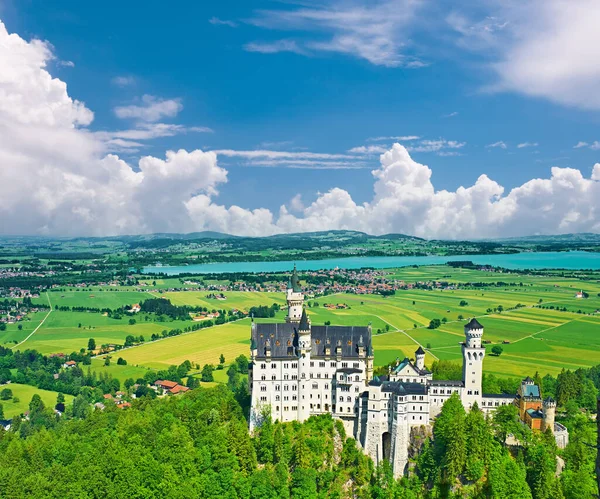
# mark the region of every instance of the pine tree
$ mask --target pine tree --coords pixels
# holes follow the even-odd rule
[[[442,410],[435,422],[434,427],[434,444],[439,461],[443,463],[443,477],[445,482],[452,484],[462,473],[465,467],[466,455],[466,436],[465,425],[466,413],[458,394],[454,393],[443,405]]]

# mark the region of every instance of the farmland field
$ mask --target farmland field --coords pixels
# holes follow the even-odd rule
[[[218,364],[220,355],[224,354],[227,364],[240,354],[249,355],[250,341],[250,319],[245,319],[223,325],[205,329],[162,340],[158,340],[144,345],[120,351],[119,356],[127,360],[128,364],[132,366],[138,365],[160,369],[166,368],[170,365],[178,365],[188,359],[193,363],[203,365],[207,363]]]
[[[44,390],[33,386],[14,383],[10,383],[5,385],[1,385],[0,389],[9,388],[13,393],[13,397],[17,398],[19,402],[14,402],[14,398],[7,400],[0,400],[0,402],[3,406],[5,418],[9,419],[19,414],[24,413],[29,410],[29,404],[34,394],[39,394],[46,407],[54,407],[56,403],[58,393],[53,391]],[[71,404],[74,397],[65,393],[65,405]]]
[[[513,273],[485,272],[441,266],[410,268],[392,269],[393,276],[406,282],[446,281],[452,283],[477,283],[467,287],[399,290],[392,296],[360,295],[340,293],[306,299],[307,310],[313,324],[372,325],[376,365],[384,365],[399,357],[412,356],[420,344],[427,350],[426,365],[437,359],[461,362],[460,342],[464,339],[463,327],[468,318],[476,316],[485,327],[484,339],[503,347],[503,352],[498,358],[488,353],[484,362],[484,371],[498,375],[525,376],[535,372],[557,374],[563,368],[588,367],[600,363],[600,316],[595,314],[600,308],[600,283],[596,280],[581,280],[556,276],[532,276]],[[148,341],[151,335],[166,330],[191,326],[191,321],[155,322],[155,317],[136,314],[137,324],[130,325],[127,317],[114,319],[95,313],[54,311],[40,329],[19,348],[34,348],[44,353],[62,352],[69,353],[86,347],[88,338],[93,337],[98,345],[106,343],[122,343],[127,335],[144,336],[147,343],[118,352],[130,365],[109,367],[119,379],[139,376],[145,368],[163,368],[189,360],[194,364],[217,363],[222,352],[228,363],[239,354],[249,355],[250,318],[152,342]],[[142,293],[126,287],[124,291],[68,291],[49,293],[53,304],[76,306],[113,307],[139,302],[152,297],[168,298],[174,305],[202,306],[210,309],[248,309],[253,306],[285,303],[284,293],[225,291],[225,300],[208,299],[208,291],[164,291],[180,282],[173,279],[164,279]],[[37,326],[45,314],[33,314],[20,332],[13,323],[0,333],[0,342],[21,341]],[[431,329],[427,327],[433,318],[443,321],[439,328]],[[574,296],[581,288],[587,292],[589,298],[579,299]],[[255,319],[284,321],[285,313],[283,309],[272,319]]]

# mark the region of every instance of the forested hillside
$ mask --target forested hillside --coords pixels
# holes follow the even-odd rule
[[[458,398],[450,398],[434,426],[433,438],[414,438],[411,478],[394,481],[388,464],[374,468],[373,464],[344,433],[342,425],[328,416],[314,417],[303,424],[283,424],[266,422],[253,438],[249,435],[242,409],[227,386],[194,390],[184,396],[152,400],[144,396],[125,412],[111,405],[80,420],[67,413],[60,421],[36,399],[31,402],[28,422],[16,423],[9,433],[0,430],[0,497],[60,498],[90,497],[145,498],[328,498],[357,497],[420,499],[451,497],[531,499],[572,499],[591,498],[596,491],[593,475],[594,450],[586,444],[595,441],[594,428],[583,414],[571,420],[571,442],[562,454],[567,466],[559,479],[555,475],[557,450],[550,435],[531,433],[519,423],[513,407],[507,405],[488,421],[478,409],[466,414]],[[509,432],[516,436],[520,445],[508,447],[502,442]]]

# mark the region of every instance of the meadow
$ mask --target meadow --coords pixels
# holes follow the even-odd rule
[[[359,295],[340,293],[306,300],[312,324],[372,325],[375,365],[385,365],[397,358],[412,357],[419,344],[427,349],[426,365],[438,359],[460,362],[465,320],[476,316],[485,328],[484,339],[491,341],[484,363],[485,372],[506,376],[527,376],[536,372],[556,374],[564,368],[588,367],[600,363],[600,317],[595,312],[600,309],[600,283],[596,280],[582,280],[557,276],[532,276],[515,273],[496,273],[436,266],[418,268],[408,267],[393,270],[393,276],[406,282],[447,281],[453,283],[485,283],[458,289],[418,289],[398,290],[394,296]],[[155,318],[137,314],[134,326],[128,323],[129,318],[114,319],[93,313],[53,311],[40,329],[19,348],[34,348],[44,353],[64,352],[69,353],[86,347],[88,338],[93,337],[98,345],[105,343],[123,343],[126,335],[145,336],[145,344],[120,351],[118,355],[128,360],[128,369],[163,368],[189,360],[194,364],[217,364],[222,353],[228,363],[241,353],[249,356],[250,318],[152,342],[147,341],[153,333],[192,325],[189,321],[154,322]],[[134,303],[153,296],[168,298],[175,305],[201,306],[210,309],[248,309],[252,306],[278,304],[285,305],[284,293],[244,292],[225,292],[226,300],[209,299],[206,291],[166,292],[164,286],[174,279],[166,279],[155,287],[141,293],[130,288],[124,291],[66,291],[50,294],[52,303],[60,305],[113,306]],[[0,334],[0,342],[24,339],[46,314],[35,314],[18,332],[13,324]],[[501,344],[504,351],[498,358],[490,354],[493,344]],[[119,379],[138,376],[139,371],[131,371],[132,375],[114,372]],[[427,327],[433,318],[443,322],[436,330]],[[574,296],[582,288],[590,296],[580,300]],[[335,309],[325,308],[326,304],[344,304],[347,308]],[[282,309],[273,320],[283,321],[286,313]],[[496,286],[498,282],[512,285]]]
[[[5,419],[10,419],[15,416],[24,413],[29,410],[29,404],[34,394],[39,394],[46,407],[53,408],[57,402],[57,392],[45,390],[33,386],[14,383],[10,383],[5,385],[0,385],[0,389],[9,388],[13,394],[13,398],[8,400],[0,400],[3,407]],[[65,405],[70,405],[74,397],[67,394],[65,396]],[[18,402],[14,402],[14,398],[18,398]]]

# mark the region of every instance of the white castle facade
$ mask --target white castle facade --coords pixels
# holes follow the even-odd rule
[[[485,349],[482,345],[483,326],[474,318],[464,326],[465,340],[462,344],[463,374],[461,381],[440,381],[432,379],[432,373],[425,366],[425,352],[421,346],[416,350],[414,362],[407,358],[390,368],[387,376],[373,377],[373,355],[371,327],[311,325],[303,305],[304,298],[295,267],[287,291],[288,312],[285,323],[253,323],[251,333],[251,359],[249,377],[251,396],[250,431],[259,426],[266,412],[275,420],[283,422],[307,420],[310,416],[328,413],[342,421],[349,435],[353,435],[376,464],[383,460],[390,460],[395,476],[405,475],[408,464],[411,433],[414,428],[427,427],[439,413],[445,401],[454,393],[458,394],[467,411],[476,403],[487,414],[500,406],[515,403],[515,395],[483,395],[482,390],[482,378]],[[559,446],[564,447],[569,438],[565,428],[554,421],[554,402],[544,401],[544,421],[551,421]]]

